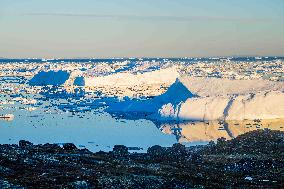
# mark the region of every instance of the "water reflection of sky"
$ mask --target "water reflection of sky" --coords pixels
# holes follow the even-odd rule
[[[217,122],[203,122],[172,124],[164,124],[156,125],[150,121],[146,120],[117,120],[113,118],[107,113],[94,111],[76,114],[54,111],[44,112],[42,108],[31,112],[24,110],[16,110],[7,109],[15,115],[14,121],[0,121],[0,144],[8,143],[10,144],[17,143],[22,139],[28,140],[34,143],[62,143],[71,142],[81,147],[85,147],[93,151],[97,151],[102,150],[107,151],[112,149],[113,145],[118,144],[122,144],[131,147],[140,147],[145,150],[149,147],[157,144],[163,146],[170,146],[178,141],[188,145],[206,144],[209,140],[215,140],[220,137],[231,138],[228,134],[228,130],[235,137],[251,130],[268,128],[276,130],[284,130],[284,120],[269,120],[258,122],[253,121],[233,122],[229,122],[225,129],[224,124]]]
[[[167,135],[159,131],[155,125],[151,121],[143,120],[132,121],[128,120],[116,120],[106,113],[85,112],[83,117],[79,114],[72,116],[72,113],[51,114],[38,110],[30,112],[24,110],[21,110],[14,112],[15,119],[9,122],[5,121],[0,121],[0,143],[16,143],[22,139],[28,140],[35,143],[61,143],[70,142],[74,143],[78,146],[81,145],[93,151],[104,150],[110,150],[116,144],[122,144],[131,147],[141,147],[145,149],[153,145],[158,144],[165,146],[169,146],[176,142],[175,136],[171,135]]]

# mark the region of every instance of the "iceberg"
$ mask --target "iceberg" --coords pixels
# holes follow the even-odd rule
[[[166,119],[170,120],[174,118],[179,121],[184,120],[206,121],[211,120],[243,120],[266,119],[279,119],[284,118],[284,94],[282,90],[283,83],[277,82],[270,82],[259,80],[257,86],[251,85],[258,81],[250,81],[242,87],[241,85],[234,85],[237,83],[244,83],[244,81],[231,80],[231,85],[229,80],[213,79],[215,85],[219,82],[219,88],[216,88],[217,92],[210,93],[210,88],[208,85],[213,82],[206,78],[207,84],[202,83],[204,87],[208,86],[209,87],[203,89],[196,87],[198,84],[191,85],[188,82],[186,85],[198,94],[205,94],[207,95],[196,97],[192,97],[183,102],[178,105],[179,107],[172,108],[168,105],[163,105],[159,110],[157,119],[162,120]],[[240,93],[238,94],[234,87],[239,88]],[[195,85],[196,88],[190,87]]]
[[[242,81],[231,80],[215,79],[211,80],[207,78],[200,79],[203,85],[205,80],[209,89],[201,89],[199,84],[195,84],[191,85],[186,79],[182,78],[183,79],[177,79],[168,89],[165,93],[147,100],[125,98],[125,100],[108,105],[107,111],[111,112],[133,114],[139,115],[140,114],[149,119],[159,121],[198,121],[221,120],[240,120],[271,119],[277,119],[284,118],[284,94],[282,90],[282,83],[261,81],[251,81],[242,88],[241,85],[236,86],[240,91],[239,95],[234,88],[235,83],[245,83]],[[214,92],[210,94],[210,83],[219,86]],[[253,85],[258,82],[254,89]],[[191,92],[190,88],[193,89],[194,93]]]
[[[70,75],[71,74],[66,71],[61,71],[63,70],[55,71],[52,70],[48,71],[41,71],[34,76],[28,83],[29,85],[34,86],[44,86],[48,85],[59,86],[64,84],[68,79]]]

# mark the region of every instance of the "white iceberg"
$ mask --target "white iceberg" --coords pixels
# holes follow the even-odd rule
[[[280,90],[282,90],[283,83],[278,82],[270,82],[258,80],[258,84],[253,88],[253,84],[257,81],[249,81],[249,84],[245,84],[243,88],[240,84],[236,86],[237,83],[244,83],[244,81],[232,81],[230,86],[230,80],[214,79],[213,78],[215,86],[219,82],[217,92],[210,93],[211,88],[207,85],[211,83],[210,79],[204,79],[208,84],[202,83],[205,87],[203,89],[196,87],[200,85],[194,83],[195,87],[191,87],[190,83],[185,84],[185,85],[195,89],[194,90],[197,94],[205,96],[190,98],[178,105],[180,107],[171,108],[168,104],[163,106],[159,109],[157,119],[171,119],[175,118],[175,120],[196,120],[200,121],[209,120],[242,120],[249,119],[247,120],[262,119],[277,119],[284,118],[284,93]],[[234,87],[239,89],[240,93],[238,94]],[[276,91],[272,90],[276,88]]]
[[[148,118],[161,121],[168,121],[172,120],[181,121],[193,120],[197,121],[214,120],[243,120],[247,119],[251,120],[258,119],[277,119],[284,118],[284,102],[283,83],[279,82],[272,82],[260,80],[254,81],[254,80],[246,82],[242,81],[218,79],[198,78],[199,79],[191,78],[181,78],[171,85],[165,93],[154,98],[146,100],[130,99],[110,105],[107,111],[112,112],[143,114]],[[211,84],[216,87],[217,87],[215,92],[210,85]],[[200,83],[192,83],[194,80]],[[203,84],[204,88],[200,88]],[[194,94],[190,92],[194,90]]]

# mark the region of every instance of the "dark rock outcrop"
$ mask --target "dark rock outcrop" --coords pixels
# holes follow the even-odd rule
[[[22,140],[18,145],[0,145],[0,188],[119,188],[283,188],[284,152],[283,148],[284,136],[284,132],[267,130],[265,131],[254,131],[241,135],[234,139],[227,141],[220,139],[216,145],[212,143],[198,148],[194,147],[186,147],[181,144],[176,144],[171,147],[154,146],[148,149],[147,153],[129,153],[127,147],[122,145],[115,145],[112,152],[101,152],[93,153],[85,149],[79,149],[73,144],[69,143],[65,144],[61,147],[56,144],[35,145],[30,142]]]

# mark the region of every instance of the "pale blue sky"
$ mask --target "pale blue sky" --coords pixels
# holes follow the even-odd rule
[[[57,57],[177,57],[251,55],[284,55],[284,0],[278,0],[0,0],[0,57],[44,57],[48,58]]]

